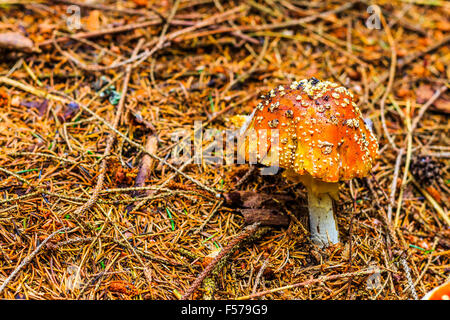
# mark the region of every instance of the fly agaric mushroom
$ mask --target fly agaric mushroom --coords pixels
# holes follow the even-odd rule
[[[248,120],[241,129],[242,134],[237,153],[248,161],[252,150],[256,150],[256,161],[266,166],[276,164],[286,170],[282,173],[289,180],[302,183],[307,188],[310,219],[310,228],[312,241],[320,246],[339,243],[338,231],[333,212],[333,199],[338,199],[338,181],[367,176],[378,153],[377,140],[371,130],[366,126],[359,109],[353,100],[353,94],[343,87],[331,82],[312,78],[293,82],[288,86],[280,86],[263,96]],[[251,138],[250,131],[257,134]]]
[[[426,294],[422,299],[423,300],[450,300],[450,281],[447,282],[433,289]]]

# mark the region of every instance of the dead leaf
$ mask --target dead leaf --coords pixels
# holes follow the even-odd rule
[[[411,75],[413,75],[417,77],[425,77],[427,72],[426,68],[423,65],[419,64],[415,64],[412,69],[411,71]]]
[[[141,6],[147,6],[148,2],[148,0],[132,0],[136,5]]]
[[[21,103],[20,104],[27,107],[28,108],[36,108],[39,112],[39,116],[41,117],[46,113],[48,106],[48,102],[50,102],[46,99],[42,100],[44,101],[30,101],[32,102],[25,101],[21,101]]]
[[[430,100],[433,95],[434,95],[436,90],[434,90],[431,85],[423,84],[422,84],[417,88],[416,93],[416,99],[417,103],[422,104],[423,104]],[[446,113],[450,113],[450,100],[444,96],[435,101],[432,105],[431,108],[432,110]]]
[[[442,112],[448,114],[450,114],[450,100],[444,98],[440,98],[436,100],[432,106],[432,109],[436,111]]]
[[[203,262],[201,264],[204,268],[210,264],[214,259],[222,250],[223,249],[214,249],[216,250],[211,251],[208,255],[203,258]]]
[[[232,125],[237,128],[241,128],[248,119],[248,116],[240,115],[236,115],[228,118],[225,120],[231,122]]]
[[[56,30],[56,26],[55,25],[48,22],[43,22],[45,23],[39,24],[39,31],[41,34],[52,33],[55,28]]]
[[[411,94],[411,90],[409,88],[405,87],[402,87],[398,89],[396,93],[399,98],[406,98],[410,96]]]
[[[144,154],[142,158],[140,167],[136,178],[135,185],[137,187],[141,187],[145,185],[145,182],[150,175],[153,168],[153,159],[148,154]],[[148,136],[147,141],[145,146],[145,150],[150,154],[156,154],[157,149],[158,145],[158,138],[154,135],[150,135],[152,136]]]
[[[275,274],[275,270],[272,268],[268,266],[266,267],[265,267],[262,273],[262,276],[268,280],[273,279],[273,278]],[[259,273],[260,270],[262,266],[256,266],[255,269],[255,273]]]

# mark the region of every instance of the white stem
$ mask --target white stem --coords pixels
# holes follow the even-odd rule
[[[339,242],[339,235],[336,221],[334,219],[332,199],[328,193],[322,193],[317,196],[314,192],[308,191],[308,204],[310,220],[310,226],[311,238],[314,243],[322,247],[326,247],[330,244],[335,244]]]

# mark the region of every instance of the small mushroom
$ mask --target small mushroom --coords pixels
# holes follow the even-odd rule
[[[268,107],[256,108],[241,131],[243,138],[238,151],[248,162],[250,150],[260,150],[262,145],[265,150],[257,158],[261,164],[272,167],[275,162],[280,167],[285,169],[284,174],[287,179],[304,184],[308,192],[308,204],[310,216],[310,229],[313,242],[323,247],[340,242],[333,211],[333,199],[338,200],[338,181],[367,176],[378,153],[378,142],[371,130],[366,126],[359,109],[353,100],[353,94],[343,87],[331,82],[313,78],[294,82],[283,89],[284,95],[276,94],[270,97],[270,104],[277,104],[277,109]],[[251,138],[250,131],[256,132],[256,139]],[[262,106],[267,105],[263,97]]]

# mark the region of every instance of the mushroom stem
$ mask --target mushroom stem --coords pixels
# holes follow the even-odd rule
[[[321,247],[325,247],[331,244],[335,244],[339,242],[339,235],[336,221],[335,220],[333,210],[333,201],[331,197],[328,193],[323,193],[317,194],[308,190],[308,205],[310,221],[310,225],[311,239],[313,242]]]

